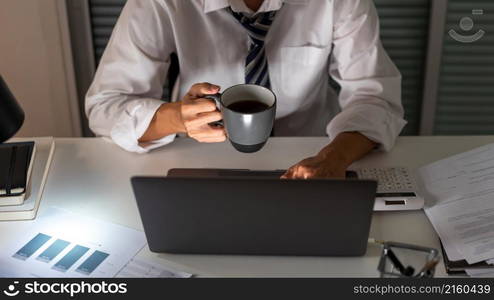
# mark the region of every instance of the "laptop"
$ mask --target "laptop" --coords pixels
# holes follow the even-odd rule
[[[412,171],[405,167],[389,167],[385,168],[365,168],[354,170],[350,170],[346,172],[347,179],[361,179],[377,181],[378,185],[375,197],[374,211],[392,211],[419,210],[423,208],[424,204],[424,198],[417,192],[418,188]],[[179,177],[189,177],[222,178],[230,177],[235,178],[241,177],[254,178],[280,178],[285,172],[285,170],[260,170],[238,169],[187,168],[169,169],[168,176]]]
[[[149,246],[152,252],[192,254],[290,255],[299,256],[361,256],[366,252],[377,183],[369,180],[283,180],[267,178],[226,177],[222,178],[176,177],[133,177],[131,182]]]

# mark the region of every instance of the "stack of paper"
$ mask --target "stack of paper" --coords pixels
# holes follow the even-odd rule
[[[449,260],[456,263],[465,260],[464,271],[471,276],[494,276],[494,143],[428,165],[418,170],[418,177],[423,189],[423,194],[426,199],[425,211],[427,215],[441,239],[445,251]]]

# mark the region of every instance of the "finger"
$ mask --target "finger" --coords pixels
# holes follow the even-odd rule
[[[309,179],[314,178],[316,173],[315,172],[314,170],[310,169],[305,169],[303,170],[301,175],[303,179]]]
[[[292,179],[305,179],[301,172],[297,170],[293,172],[292,171],[291,178]]]
[[[188,135],[196,139],[200,139],[212,137],[212,138],[221,137],[227,137],[223,128],[219,128],[207,127],[205,128],[200,128],[193,130],[191,130]]]
[[[223,128],[211,127],[210,125],[209,129],[205,130],[204,129],[200,135],[206,137],[206,138],[211,137],[215,138],[218,137],[222,138],[226,138],[226,134],[224,129]]]
[[[227,141],[225,137],[218,137],[216,138],[208,138],[203,141],[203,143],[219,143]]]
[[[294,171],[292,175],[292,178],[295,179],[310,179],[313,173],[311,169],[301,166],[297,166]]]
[[[184,122],[186,128],[191,128],[203,126],[203,125],[218,121],[222,119],[222,117],[221,113],[217,111],[212,111],[214,112],[205,112],[198,114],[196,118],[191,119]]]
[[[192,100],[190,104],[194,106],[200,112],[198,113],[205,112],[212,112],[217,110],[216,102],[213,100],[209,99],[199,98],[200,99]]]
[[[217,137],[207,137],[197,138],[196,140],[203,143],[217,143],[226,141],[226,137],[224,136],[219,136]]]
[[[187,94],[190,98],[194,98],[201,97],[205,95],[215,94],[219,92],[220,88],[219,86],[208,83],[204,82],[206,83],[199,83],[195,84],[192,86]]]
[[[281,179],[291,179],[293,175],[293,167],[289,168],[281,177]]]

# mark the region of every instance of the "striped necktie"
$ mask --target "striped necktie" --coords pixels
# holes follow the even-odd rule
[[[250,44],[245,66],[245,83],[250,84],[255,84],[270,88],[270,83],[267,59],[265,53],[265,38],[276,15],[276,11],[260,13],[253,17],[248,17],[241,13],[235,12],[229,8],[230,12],[247,31],[250,38]]]

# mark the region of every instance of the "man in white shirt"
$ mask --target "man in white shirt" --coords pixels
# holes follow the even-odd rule
[[[329,135],[330,143],[317,154],[296,164],[287,171],[283,178],[342,178],[349,165],[377,147],[389,151],[405,124],[401,99],[401,75],[384,50],[380,41],[378,16],[372,0],[128,0],[101,61],[94,81],[87,95],[86,108],[92,130],[99,135],[112,137],[113,141],[128,151],[145,152],[172,142],[178,133],[184,133],[200,142],[223,142],[227,138],[224,129],[211,127],[209,123],[220,120],[221,116],[212,100],[204,99],[205,95],[218,93],[220,89],[247,82],[259,83],[272,89],[278,98],[276,119],[274,131],[277,136],[316,136]],[[180,63],[180,71],[177,98],[168,103],[161,100],[162,89],[170,62],[170,53],[176,53]],[[330,76],[342,87],[338,96],[329,84]],[[259,27],[252,29],[241,21],[257,19]],[[265,30],[265,34],[257,35],[259,28]]]

